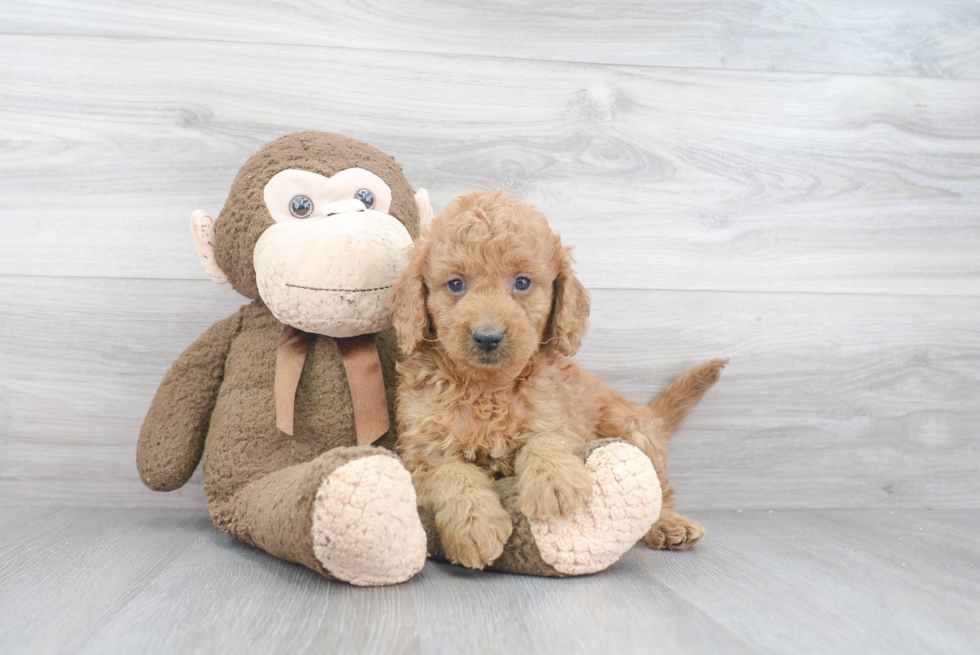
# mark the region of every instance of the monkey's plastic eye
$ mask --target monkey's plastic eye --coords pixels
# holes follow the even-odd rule
[[[465,283],[460,279],[454,279],[447,283],[447,287],[450,292],[454,294],[458,294],[462,293],[465,289]]]
[[[360,200],[365,206],[365,208],[370,209],[375,205],[375,197],[372,191],[366,188],[362,188],[353,195],[354,199]]]
[[[530,288],[531,284],[531,280],[525,277],[521,276],[516,279],[514,284],[514,288],[518,291],[526,291]]]
[[[297,195],[292,198],[289,205],[290,212],[293,216],[301,219],[309,217],[312,213],[314,206],[312,200],[308,197],[304,195]]]

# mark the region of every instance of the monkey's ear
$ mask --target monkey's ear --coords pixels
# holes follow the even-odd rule
[[[227,277],[219,267],[216,262],[214,254],[215,238],[214,221],[204,210],[197,210],[192,213],[190,229],[202,265],[206,272],[215,283],[223,284],[228,282]]]
[[[433,211],[430,203],[428,190],[421,188],[415,194],[415,199],[418,209],[420,220],[420,231],[426,230],[433,217]]]

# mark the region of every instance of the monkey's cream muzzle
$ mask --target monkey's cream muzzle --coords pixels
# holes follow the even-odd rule
[[[261,235],[252,251],[259,296],[278,320],[301,330],[333,337],[348,337],[381,331],[391,325],[390,290],[406,264],[406,252],[412,243],[411,235],[401,222],[387,213],[365,209],[361,201],[348,199],[321,206],[315,218],[277,222]]]

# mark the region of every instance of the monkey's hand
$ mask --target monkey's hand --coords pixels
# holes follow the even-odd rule
[[[143,483],[154,491],[169,491],[179,488],[189,479],[201,458],[207,430],[223,376],[226,357],[232,342],[240,330],[242,309],[233,315],[216,323],[179,356],[161,382],[141,429],[137,450],[137,466]]]

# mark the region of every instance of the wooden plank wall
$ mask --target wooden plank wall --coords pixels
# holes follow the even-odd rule
[[[980,57],[980,6],[969,0],[897,1],[886,7],[840,2],[637,2],[592,0],[568,6],[503,1],[474,3],[240,2],[38,0],[0,6],[0,500],[21,504],[202,507],[199,480],[170,495],[143,490],[133,464],[138,429],[157,384],[170,363],[200,332],[241,304],[234,292],[206,281],[185,228],[193,209],[220,210],[234,174],[251,152],[281,134],[303,129],[329,129],[365,140],[398,157],[412,183],[430,189],[437,210],[463,190],[503,188],[538,205],[576,251],[580,276],[593,293],[593,325],[579,359],[635,400],[645,400],[687,367],[713,356],[731,357],[731,366],[673,443],[672,465],[681,508],[980,508]]]

